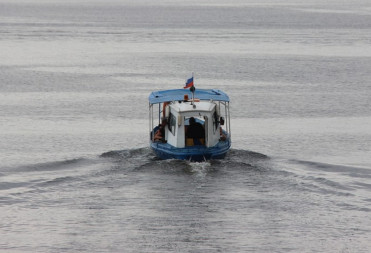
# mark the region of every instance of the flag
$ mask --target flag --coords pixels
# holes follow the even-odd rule
[[[184,88],[185,89],[192,87],[194,84],[193,80],[193,76],[187,80]]]

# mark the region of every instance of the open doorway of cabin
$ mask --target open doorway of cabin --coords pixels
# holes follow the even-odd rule
[[[204,146],[206,142],[207,134],[207,117],[205,116],[194,116],[192,117],[185,117],[184,120],[184,124],[185,130],[184,128],[185,138],[185,146]]]

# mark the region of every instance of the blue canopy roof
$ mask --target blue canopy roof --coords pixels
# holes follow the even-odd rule
[[[172,101],[179,101],[184,99],[184,95],[188,95],[188,96],[191,100],[192,96],[192,92],[188,89],[175,89],[171,90],[167,90],[155,91],[150,94],[149,98],[149,102],[150,104],[154,104]],[[229,102],[229,97],[227,94],[220,90],[214,89],[197,89],[196,88],[194,97],[201,100],[205,100],[224,101]]]

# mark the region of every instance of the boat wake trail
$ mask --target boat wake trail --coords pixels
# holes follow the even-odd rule
[[[371,169],[363,168],[355,166],[341,165],[310,161],[296,160],[289,160],[283,165],[277,162],[277,167],[292,175],[290,176],[300,183],[300,190],[305,191],[323,196],[331,196],[334,203],[337,207],[348,210],[354,210],[371,212],[370,198],[369,197],[371,193],[371,185],[370,181],[371,175]]]
[[[254,152],[243,150],[231,149],[225,159],[205,161],[206,162],[194,162],[183,160],[176,160],[172,159],[166,160],[162,160],[157,158],[150,148],[141,148],[137,149],[112,151],[107,152],[100,155],[101,158],[109,158],[117,165],[121,165],[123,169],[137,170],[146,168],[154,170],[160,170],[181,171],[190,174],[200,172],[204,173],[210,171],[210,172],[227,168],[237,168],[235,167],[251,168],[259,166],[262,162],[266,162],[270,159],[266,155]]]
[[[371,210],[371,186],[369,182],[370,172],[366,169],[304,161],[282,160],[247,150],[231,149],[225,159],[202,162],[193,162],[182,160],[158,160],[150,148],[132,149],[111,151],[89,158],[83,158],[14,167],[2,172],[0,179],[0,203],[2,210],[11,215],[18,209],[21,217],[30,217],[30,223],[37,219],[37,225],[44,221],[44,216],[40,216],[40,210],[51,214],[48,225],[54,230],[55,213],[62,220],[59,224],[71,224],[71,218],[75,226],[88,226],[87,232],[102,228],[99,222],[108,223],[105,229],[119,228],[113,233],[124,233],[123,237],[129,238],[132,230],[141,234],[144,239],[157,235],[172,239],[175,233],[186,235],[184,239],[188,246],[190,235],[199,238],[214,231],[222,225],[232,233],[237,229],[236,236],[252,226],[259,233],[272,230],[276,235],[285,230],[290,238],[298,234],[297,228],[304,228],[316,234],[320,226],[324,227],[323,236],[330,237],[346,228],[345,236],[356,233],[365,238],[369,231],[366,224]],[[7,226],[12,229],[17,219],[9,220]],[[91,223],[100,225],[89,231]],[[74,228],[71,232],[74,241],[76,234]],[[60,232],[64,235],[67,228],[62,227]],[[220,240],[219,235],[215,235],[216,241]],[[287,226],[292,226],[293,230],[287,230]],[[18,233],[18,225],[13,229]],[[159,248],[163,245],[154,245]]]
[[[341,165],[332,164],[317,162],[310,161],[294,160],[290,160],[294,163],[296,163],[304,165],[307,169],[320,171],[325,172],[341,173],[350,177],[359,177],[363,178],[368,177],[366,178],[371,178],[371,168],[363,168],[355,166]]]
[[[269,159],[266,155],[254,152],[243,150],[231,149],[225,159],[200,162],[193,162],[182,160],[162,160],[157,158],[150,148],[142,148],[122,150],[115,150],[106,152],[96,157],[85,158],[77,158],[58,161],[54,161],[42,163],[29,164],[18,166],[2,168],[1,175],[3,176],[16,175],[25,175],[24,172],[28,175],[33,174],[31,173],[50,174],[66,173],[69,171],[75,171],[84,170],[85,167],[98,166],[103,171],[108,167],[114,166],[126,171],[144,169],[146,168],[155,170],[158,169],[166,170],[181,169],[186,172],[191,173],[194,171],[202,170],[204,171],[224,168],[227,167],[242,166],[251,167],[262,161],[268,161]]]
[[[222,186],[241,185],[241,189],[252,187],[261,192],[281,192],[286,191],[287,196],[303,194],[307,197],[313,194],[324,196],[330,195],[341,200],[336,205],[356,210],[369,210],[371,201],[369,196],[371,191],[371,170],[362,168],[305,161],[291,160],[281,161],[263,154],[246,150],[236,149],[231,149],[224,159],[201,162],[193,162],[182,160],[159,160],[149,147],[133,149],[110,151],[95,157],[87,158],[80,158],[51,162],[18,166],[2,170],[0,177],[0,199],[2,203],[12,203],[16,201],[27,201],[39,194],[46,192],[58,192],[67,190],[78,191],[97,189],[102,187],[117,188],[128,187],[138,182],[146,182],[146,187],[151,188],[157,185],[165,187],[169,184],[169,180],[175,182],[185,180],[191,184],[208,185],[214,179]],[[344,203],[344,198],[356,198],[359,200],[352,203]]]
[[[50,171],[80,166],[84,164],[89,163],[89,159],[83,158],[74,158],[76,159],[71,159],[59,161],[55,161],[42,163],[28,164],[19,166],[11,167],[7,167],[1,170],[4,172],[14,173],[17,172],[23,172],[44,171]]]

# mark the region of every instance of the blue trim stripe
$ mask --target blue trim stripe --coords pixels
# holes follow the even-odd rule
[[[148,99],[150,104],[154,104],[173,101],[180,101],[184,99],[184,95],[188,95],[188,97],[192,97],[192,92],[188,89],[175,89],[171,90],[165,90],[155,91],[151,93]],[[202,100],[207,100],[222,101],[229,102],[230,100],[228,95],[222,91],[221,90],[213,89],[196,89],[195,92],[195,98]]]

